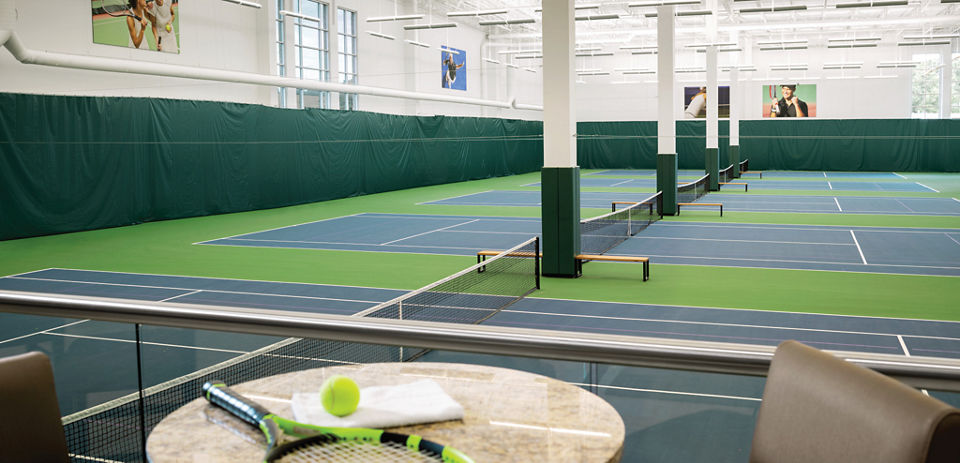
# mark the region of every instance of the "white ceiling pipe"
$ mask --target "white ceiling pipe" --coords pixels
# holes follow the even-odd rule
[[[368,95],[454,103],[506,108],[515,108],[515,98],[509,102],[415,92],[395,89],[296,79],[287,77],[177,65],[110,58],[75,55],[25,49],[15,33],[0,30],[0,40],[7,36],[4,44],[17,60],[24,64],[30,64],[102,71],[150,75],[278,87],[285,87],[345,93],[354,93]],[[525,109],[542,110],[542,106],[525,105]]]

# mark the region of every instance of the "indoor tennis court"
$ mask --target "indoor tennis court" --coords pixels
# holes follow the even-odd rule
[[[857,2],[671,0],[654,2],[453,0],[94,0],[90,2],[0,0],[0,424],[13,445],[0,447],[0,461],[124,462],[281,461],[280,455],[317,461],[586,462],[704,463],[899,460],[956,461],[960,401],[960,3],[949,0]],[[359,399],[344,407],[342,385],[340,374],[354,379]]]

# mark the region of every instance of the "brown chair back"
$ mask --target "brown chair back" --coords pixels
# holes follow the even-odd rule
[[[960,410],[949,406],[893,379],[794,341],[786,341],[778,347],[770,367],[756,424],[750,459],[751,463],[918,463],[960,462]]]
[[[34,463],[69,462],[65,438],[55,390],[52,368],[47,356],[37,351],[0,359],[0,462]]]

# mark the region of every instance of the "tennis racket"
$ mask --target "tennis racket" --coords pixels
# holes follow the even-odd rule
[[[348,461],[365,462],[418,462],[473,463],[473,460],[455,449],[426,440],[416,435],[408,435],[367,428],[336,428],[315,426],[286,419],[273,414],[257,403],[231,390],[222,381],[209,381],[202,386],[203,395],[209,402],[222,408],[263,432],[267,441],[267,451],[263,462],[308,462],[315,461],[344,462]],[[288,437],[296,440],[284,442]]]
[[[125,16],[134,18],[138,21],[142,21],[141,17],[133,13],[130,3],[126,0],[100,0],[100,8],[109,15],[115,17],[123,17]]]

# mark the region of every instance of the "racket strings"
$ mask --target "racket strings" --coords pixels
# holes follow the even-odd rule
[[[390,442],[383,443],[346,440],[338,440],[333,442],[312,442],[297,446],[278,450],[286,450],[268,461],[282,463],[325,462],[363,463],[368,462],[430,463],[443,462],[442,458],[433,452],[412,450],[401,444]]]

